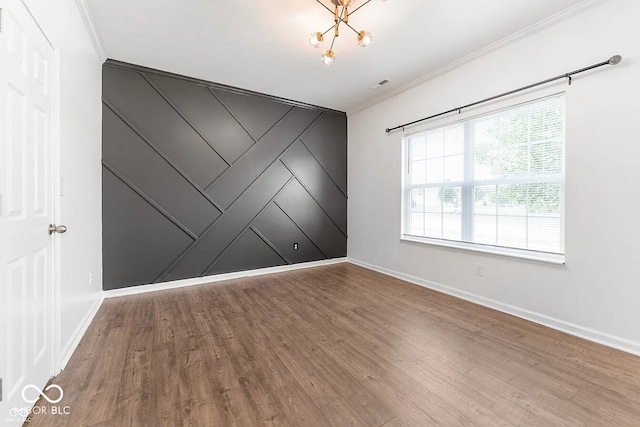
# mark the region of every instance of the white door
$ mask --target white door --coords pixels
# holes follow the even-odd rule
[[[0,404],[0,425],[19,425],[17,418],[25,417],[11,408],[31,407],[29,401],[38,396],[38,392],[32,386],[26,390],[27,400],[23,399],[23,388],[31,383],[42,390],[53,373],[53,347],[54,235],[49,235],[48,229],[54,218],[54,142],[53,133],[54,111],[54,51],[21,0],[0,0],[0,256],[0,377],[2,381],[2,400]]]

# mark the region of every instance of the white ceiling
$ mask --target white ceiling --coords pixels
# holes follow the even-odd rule
[[[87,0],[100,37],[109,58],[343,111],[348,111],[553,15],[586,0],[373,0],[351,17],[350,24],[356,28],[370,30],[374,40],[368,48],[359,47],[351,30],[341,27],[341,34],[334,47],[336,61],[329,67],[319,60],[323,49],[314,49],[307,43],[310,32],[327,30],[332,24],[332,15],[314,0],[275,1],[259,0]],[[383,79],[392,79],[392,83],[373,91],[370,86]],[[330,42],[328,36],[324,44],[325,50]],[[330,7],[330,0],[321,0]],[[366,0],[358,0],[356,7]]]

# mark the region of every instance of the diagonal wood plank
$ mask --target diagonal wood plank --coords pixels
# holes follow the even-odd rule
[[[261,139],[206,189],[207,193],[223,207],[228,208],[265,169],[275,162],[284,151],[300,137],[317,119],[321,113],[299,108],[294,108],[281,120]]]
[[[187,250],[184,255],[171,265],[157,280],[174,280],[202,276],[211,264],[239,235],[264,208],[270,203],[272,199],[290,179],[291,175],[279,161],[269,169],[248,188],[246,192],[209,227]]]

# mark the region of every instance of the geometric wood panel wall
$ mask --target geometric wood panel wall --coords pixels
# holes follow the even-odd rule
[[[346,114],[312,108],[155,71],[108,61],[103,68],[103,249],[104,290],[208,275],[345,256],[347,232],[346,191]]]

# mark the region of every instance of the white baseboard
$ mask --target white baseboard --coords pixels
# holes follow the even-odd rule
[[[78,325],[67,343],[61,351],[60,365],[58,367],[56,374],[62,371],[66,366],[94,318],[98,311],[104,299],[102,293],[99,298],[94,303],[90,310],[86,314],[82,320]]]
[[[414,284],[446,294],[530,321],[591,341],[640,356],[640,343],[558,319],[534,312],[461,290],[435,282],[375,265],[348,257],[347,261],[353,264],[391,276]]]
[[[336,258],[290,265],[264,268],[231,273],[220,274],[216,275],[158,283],[104,291],[103,294],[105,298],[109,298],[132,295],[178,288],[211,283],[240,278],[257,276],[269,274],[309,268],[347,262],[347,258]]]

